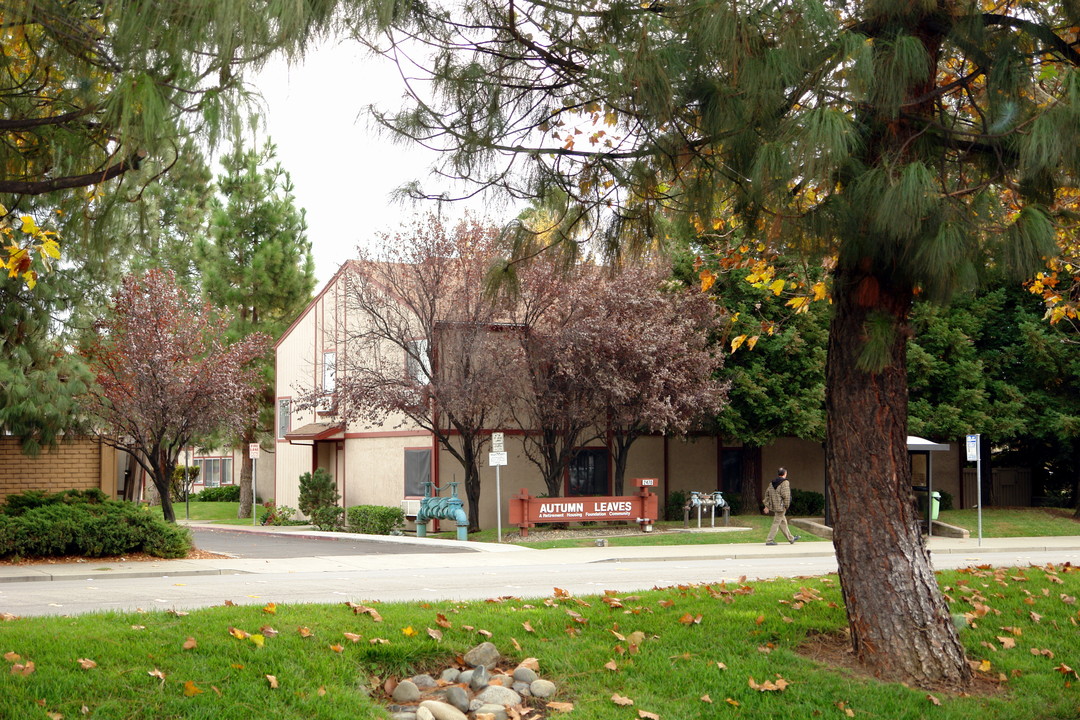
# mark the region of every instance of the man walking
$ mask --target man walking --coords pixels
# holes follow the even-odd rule
[[[791,503],[791,492],[786,469],[782,467],[778,469],[777,476],[765,490],[763,514],[773,513],[773,521],[766,540],[766,545],[771,546],[777,545],[774,539],[779,528],[790,543],[792,544],[801,537],[792,534],[789,529],[786,517],[786,513]]]

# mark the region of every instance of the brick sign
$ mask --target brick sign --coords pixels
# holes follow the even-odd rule
[[[643,488],[639,495],[631,496],[575,497],[567,498],[533,498],[524,489],[509,500],[509,522],[520,527],[523,536],[527,536],[528,528],[540,523],[568,522],[611,521],[637,522],[643,526],[652,524],[657,519],[658,499],[656,495]]]

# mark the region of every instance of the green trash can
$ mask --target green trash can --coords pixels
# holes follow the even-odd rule
[[[927,486],[913,486],[912,489],[916,497],[918,510],[921,517],[925,520],[927,516],[927,500],[928,490]],[[929,493],[930,515],[931,520],[938,520],[939,514],[941,494],[937,491],[933,491]]]

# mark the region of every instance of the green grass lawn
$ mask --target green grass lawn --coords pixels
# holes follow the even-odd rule
[[[199,522],[242,525],[252,525],[252,517],[236,518],[239,506],[239,502],[203,502],[191,501],[190,506],[190,520]],[[174,511],[177,519],[183,519],[187,517],[188,508],[185,507],[185,502],[174,503]],[[262,508],[258,506],[257,511],[265,513]],[[160,513],[160,508],[154,508],[150,511],[156,511]]]
[[[835,576],[708,586],[683,586],[622,596],[569,598],[555,590],[548,599],[503,598],[484,602],[378,604],[379,622],[371,614],[356,614],[346,605],[271,605],[272,593],[253,606],[223,606],[187,613],[100,614],[87,616],[22,619],[0,622],[0,718],[121,720],[295,720],[351,720],[384,717],[383,682],[452,665],[456,656],[488,638],[512,661],[537,657],[542,675],[559,685],[556,701],[573,704],[569,720],[627,720],[657,716],[666,720],[699,720],[727,717],[794,719],[863,717],[896,719],[993,720],[1076,718],[1080,699],[1080,680],[1070,668],[1080,667],[1080,634],[1076,629],[1080,574],[1075,568],[1027,568],[1004,571],[945,572],[939,578],[955,613],[971,614],[960,635],[981,676],[1001,685],[994,695],[957,696],[851,676],[830,662],[819,662],[800,649],[811,639],[840,633],[846,622]],[[782,678],[788,684],[784,690],[758,691],[750,686]],[[633,706],[620,706],[610,699],[615,694],[633,700]],[[259,644],[230,628],[262,636]]]
[[[1080,522],[1072,518],[1073,511],[1059,508],[991,508],[983,510],[982,518],[983,537],[1057,536],[1080,535]],[[942,511],[938,515],[940,521],[968,529],[974,538],[978,525],[977,510],[973,509]]]

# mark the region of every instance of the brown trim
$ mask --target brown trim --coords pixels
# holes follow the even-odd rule
[[[434,438],[434,434],[426,430],[421,429],[419,430],[384,431],[364,432],[351,432],[345,433],[345,439],[380,438],[395,437],[421,437],[430,436]]]

